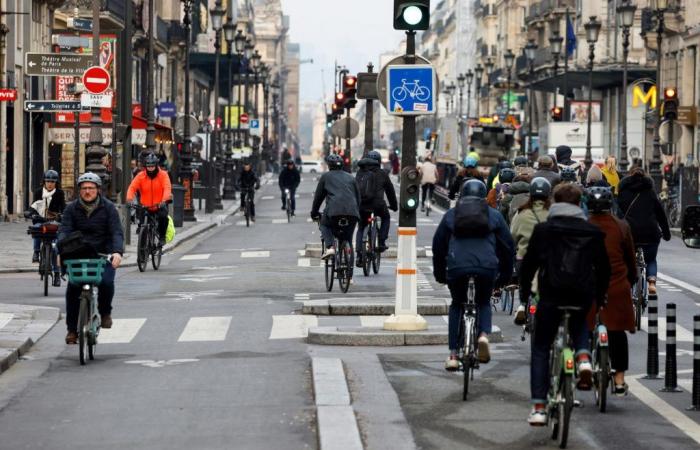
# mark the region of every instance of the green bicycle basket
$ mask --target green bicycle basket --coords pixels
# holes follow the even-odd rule
[[[107,260],[102,258],[97,259],[84,259],[66,260],[65,262],[70,283],[77,284],[92,284],[96,285],[101,282],[102,276]]]

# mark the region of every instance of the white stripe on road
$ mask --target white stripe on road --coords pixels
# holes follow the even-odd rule
[[[283,339],[306,338],[308,335],[308,329],[311,327],[318,327],[318,318],[314,315],[273,315],[273,323],[269,339]]]
[[[311,259],[309,258],[299,258],[298,261],[298,266],[301,267],[311,267]]]
[[[101,328],[99,336],[99,344],[106,344],[130,343],[135,337],[141,328],[146,322],[146,318],[138,318],[134,319],[114,319],[113,322],[112,328],[108,329]]]
[[[383,328],[385,322],[389,316],[360,316],[360,322],[362,327],[375,328]]]
[[[205,260],[210,258],[211,254],[192,254],[188,255],[185,255],[180,258],[181,261],[200,260]]]
[[[270,251],[243,251],[245,252],[241,252],[241,258],[266,258],[270,257]]]
[[[700,288],[688,283],[670,276],[661,273],[657,273],[657,278],[665,281],[687,290],[697,295],[700,295]]]
[[[272,222],[272,224],[284,224],[288,223],[288,219],[273,219]]]
[[[263,200],[270,200],[274,199],[274,196],[264,196],[260,199]]]
[[[692,332],[680,325],[676,323],[676,342],[693,342],[694,337]],[[666,317],[658,317],[658,337],[661,342],[666,340]],[[642,330],[648,333],[648,317],[642,317]]]
[[[216,341],[221,341],[225,340],[231,321],[231,316],[226,316],[222,317],[194,317],[190,318],[186,326],[178,340],[180,342],[193,342]]]
[[[10,313],[0,313],[0,329],[4,328],[14,317],[14,314]]]

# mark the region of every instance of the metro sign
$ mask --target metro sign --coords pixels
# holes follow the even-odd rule
[[[83,74],[82,81],[87,91],[93,94],[102,94],[110,87],[110,76],[107,70],[98,66],[94,66],[87,69]]]
[[[17,98],[17,91],[14,89],[0,89],[0,101],[15,101]]]
[[[651,110],[657,108],[657,101],[658,99],[656,86],[652,85],[645,93],[641,86],[637,85],[633,86],[632,99],[632,107],[638,107],[640,103],[645,105],[650,103]]]

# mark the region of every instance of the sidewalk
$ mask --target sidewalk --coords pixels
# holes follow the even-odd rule
[[[21,357],[28,352],[30,348],[54,326],[60,318],[60,312],[59,308],[18,305],[12,304],[0,304],[0,374],[7,370]]]

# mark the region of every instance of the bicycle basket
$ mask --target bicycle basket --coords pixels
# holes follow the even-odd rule
[[[97,285],[101,282],[102,276],[107,260],[101,258],[99,259],[84,259],[66,260],[65,263],[69,280],[72,284],[93,284]]]

